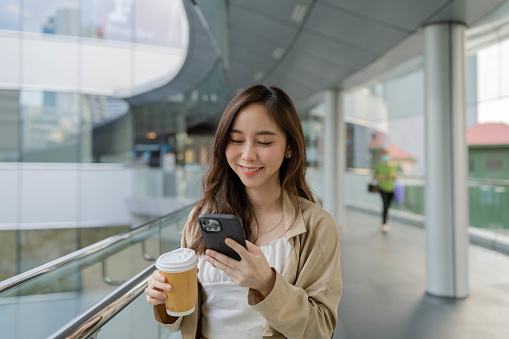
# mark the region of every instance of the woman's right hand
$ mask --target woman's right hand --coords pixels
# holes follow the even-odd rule
[[[156,270],[148,280],[148,286],[145,290],[146,298],[148,303],[153,305],[164,304],[165,300],[167,296],[163,291],[163,290],[167,291],[171,291],[172,286],[166,282],[166,278]]]

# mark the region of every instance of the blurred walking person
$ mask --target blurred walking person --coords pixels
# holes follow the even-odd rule
[[[387,223],[388,212],[392,201],[394,196],[394,182],[397,177],[397,166],[396,166],[390,162],[391,159],[390,152],[386,149],[381,152],[381,162],[374,166],[373,178],[378,181],[378,187],[382,200],[383,206],[381,231],[386,234],[390,229]]]

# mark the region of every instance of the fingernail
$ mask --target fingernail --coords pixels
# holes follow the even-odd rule
[[[162,282],[164,282],[165,278],[163,277],[161,277],[160,280]]]
[[[229,244],[230,240],[229,238],[226,238],[225,241],[226,244]]]
[[[171,290],[171,285],[167,284],[165,287],[166,290],[169,291]]]

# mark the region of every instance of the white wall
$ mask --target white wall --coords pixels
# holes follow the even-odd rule
[[[84,227],[126,225],[131,223],[131,217],[126,203],[126,199],[133,196],[133,170],[119,164],[85,164],[43,163],[0,163],[0,229],[26,229]]]
[[[145,91],[158,87],[172,79],[183,66],[188,49],[182,49],[151,45],[129,43],[114,41],[24,32],[23,33],[0,30],[0,49],[2,53],[2,61],[0,65],[0,89],[15,89],[72,92],[102,95],[131,94],[141,88]]]

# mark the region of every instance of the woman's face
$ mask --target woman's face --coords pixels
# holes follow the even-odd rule
[[[269,116],[264,106],[256,103],[249,105],[240,111],[234,120],[225,153],[228,164],[239,177],[248,191],[252,189],[272,190],[280,185],[279,180],[279,170],[284,159],[285,155],[288,150],[286,138],[284,133]]]

